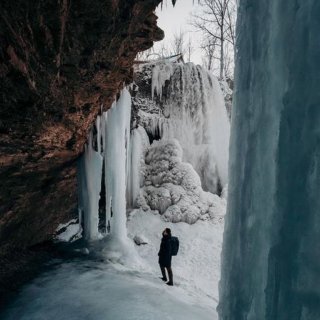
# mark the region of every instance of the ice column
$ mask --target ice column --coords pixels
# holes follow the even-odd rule
[[[128,207],[133,208],[136,206],[136,201],[139,195],[140,187],[143,183],[142,165],[144,161],[144,153],[149,143],[148,137],[146,132],[144,128],[139,126],[139,127],[132,130],[130,141],[128,170],[127,177],[127,195]]]
[[[88,142],[85,146],[85,150],[83,155],[79,161],[79,201],[80,222],[83,218],[84,236],[87,240],[96,240],[99,236],[98,228],[99,220],[99,202],[101,186],[102,172],[102,167],[103,159],[100,153],[95,151],[93,147],[93,131],[90,130]],[[101,150],[100,142],[101,136],[97,133],[97,141],[96,141],[98,150]],[[99,134],[100,120],[98,117],[96,125]]]
[[[126,188],[127,156],[129,147],[130,127],[131,105],[131,97],[127,89],[124,89],[121,94],[120,98],[117,102],[113,103],[112,108],[107,112],[105,128],[105,149],[105,175],[106,197],[106,221],[107,227],[112,235],[117,238],[122,239],[126,237]]]

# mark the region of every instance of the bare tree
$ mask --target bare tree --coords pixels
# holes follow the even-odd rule
[[[164,58],[170,56],[171,52],[168,48],[165,42],[162,42],[160,47],[157,52],[160,58]]]
[[[179,33],[174,33],[173,35],[173,39],[171,44],[172,50],[172,54],[175,55],[182,54],[183,56],[185,55],[187,50],[186,49],[185,38],[185,34],[181,29]]]
[[[150,58],[153,54],[154,56],[154,47],[152,47],[144,51],[138,53],[136,57],[136,60],[141,61],[146,61],[150,60]]]
[[[165,42],[161,42],[161,46],[157,48],[154,47],[154,46],[150,48],[149,49],[138,53],[136,57],[136,60],[141,61],[148,61],[160,59],[165,58],[171,55],[171,50],[168,49]]]
[[[216,60],[218,59],[216,55],[216,39],[212,38],[208,38],[204,40],[200,48],[203,50],[204,55],[203,60],[203,64],[208,70],[212,70],[213,68],[213,63],[216,58]]]
[[[153,47],[145,51],[138,53],[135,59],[142,61],[147,61],[155,59],[161,59],[176,55],[181,55],[187,58],[188,62],[190,62],[192,53],[194,48],[193,48],[191,39],[190,37],[187,43],[185,39],[185,33],[181,29],[178,33],[174,33],[171,43],[163,41],[156,47]]]
[[[199,0],[200,12],[192,15],[192,19],[191,24],[198,30],[202,32],[203,38],[202,48],[208,61],[208,68],[212,70],[213,61],[218,59],[219,65],[219,76],[221,79],[231,72],[225,68],[230,68],[233,62],[233,58],[235,41],[235,31],[236,9],[236,5],[235,0]]]
[[[193,52],[194,49],[192,43],[190,36],[187,44],[187,61],[190,62],[191,62],[191,56]]]

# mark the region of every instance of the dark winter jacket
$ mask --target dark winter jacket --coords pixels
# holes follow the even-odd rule
[[[159,252],[158,254],[159,258],[159,262],[160,266],[165,267],[171,267],[171,261],[172,257],[171,250],[171,236],[165,235],[167,236],[163,236],[161,243]]]

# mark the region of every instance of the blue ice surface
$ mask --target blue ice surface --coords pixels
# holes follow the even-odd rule
[[[229,191],[222,258],[222,278],[220,282],[220,293],[219,315],[221,320],[320,320],[320,103],[320,0],[295,1],[281,0],[240,0],[237,31],[237,48],[234,103],[232,118],[229,165]]]

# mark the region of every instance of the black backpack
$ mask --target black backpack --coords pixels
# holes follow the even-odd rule
[[[179,250],[179,239],[176,237],[171,237],[171,254],[172,256],[176,256]]]

